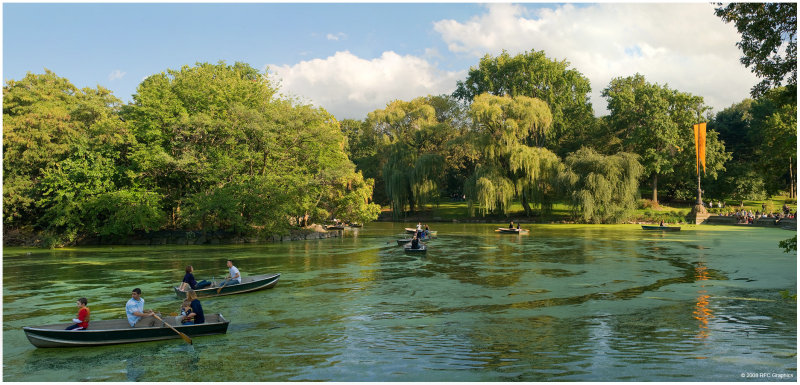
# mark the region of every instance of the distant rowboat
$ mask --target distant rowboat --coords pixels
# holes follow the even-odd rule
[[[515,234],[526,233],[530,231],[527,229],[507,228],[499,228],[495,230],[496,232],[512,234]]]
[[[404,251],[408,253],[426,253],[427,249],[426,245],[422,243],[419,244],[419,248],[415,249],[411,247],[411,243],[410,242],[404,246]]]
[[[404,228],[407,233],[413,234],[417,232],[418,231],[414,228]],[[438,231],[434,231],[430,230],[428,231],[431,236],[433,236],[437,235]]]
[[[221,288],[217,287],[210,287],[194,291],[199,298],[236,294],[272,288],[276,285],[281,273],[271,274],[243,277],[240,284],[227,285]],[[186,292],[179,290],[179,287],[173,287],[177,297],[181,299],[186,298]]]
[[[642,225],[642,229],[644,230],[671,231],[680,231],[681,227],[662,226]]]

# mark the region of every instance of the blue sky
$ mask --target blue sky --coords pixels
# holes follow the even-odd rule
[[[391,100],[451,92],[484,54],[496,55],[505,49],[514,54],[530,50],[544,50],[551,59],[566,60],[592,81],[592,101],[597,115],[605,114],[605,103],[599,94],[612,78],[642,73],[648,80],[698,95],[717,111],[745,98],[756,78],[738,62],[740,54],[734,44],[740,38],[733,27],[718,20],[708,3],[678,4],[453,4],[358,4],[305,4],[281,3],[267,4],[147,3],[129,4],[7,3],[3,5],[3,82],[49,69],[80,87],[104,86],[125,102],[130,101],[138,83],[149,75],[199,62],[243,61],[281,80],[283,92],[324,108],[339,118],[363,118],[372,110],[382,108]]]

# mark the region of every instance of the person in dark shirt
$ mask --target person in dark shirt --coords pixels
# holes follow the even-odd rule
[[[182,325],[192,325],[201,324],[205,322],[204,313],[200,302],[194,290],[190,289],[187,292],[187,299],[191,308],[190,313],[185,315],[181,321]]]
[[[182,282],[180,289],[181,291],[185,291],[188,289],[197,290],[202,289],[211,285],[211,281],[204,280],[199,283],[197,283],[193,275],[193,267],[190,265],[188,265],[185,270],[185,275]]]
[[[411,244],[411,248],[414,249],[419,249],[420,247],[419,240],[417,236],[415,236],[412,240]]]

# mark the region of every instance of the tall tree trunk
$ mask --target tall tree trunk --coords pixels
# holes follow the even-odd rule
[[[653,194],[652,199],[654,204],[657,205],[658,205],[657,183],[657,178],[658,174],[656,173],[654,173],[653,180]]]
[[[528,218],[532,217],[532,210],[529,205],[525,192],[523,191],[521,195],[521,203],[524,209],[525,213]]]
[[[793,164],[792,159],[790,156],[789,169],[790,179],[790,183],[789,198],[796,199],[796,188],[795,177],[793,171]]]

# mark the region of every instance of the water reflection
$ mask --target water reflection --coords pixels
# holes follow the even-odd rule
[[[425,257],[405,255],[394,240],[402,234],[404,224],[374,224],[337,239],[276,244],[209,247],[92,248],[31,253],[4,250],[4,381],[61,381],[257,381],[734,381],[742,371],[762,372],[764,367],[796,373],[796,303],[783,302],[778,291],[796,287],[796,259],[773,247],[784,234],[756,228],[749,238],[709,229],[670,234],[643,234],[639,228],[620,226],[534,226],[530,236],[499,236],[491,225],[436,225],[439,234]],[[169,287],[181,280],[184,265],[194,264],[198,279],[224,276],[224,259],[232,258],[245,275],[282,272],[281,282],[273,290],[204,300],[205,311],[221,312],[232,321],[227,335],[196,338],[191,350],[180,340],[84,349],[33,349],[19,329],[24,325],[52,323],[73,317],[75,296],[88,296],[94,319],[121,318],[132,287],[140,286],[150,307],[173,312],[178,303]]]
[[[713,316],[713,312],[709,306],[711,296],[709,295],[707,290],[704,289],[705,285],[701,284],[702,289],[698,291],[699,296],[696,301],[695,309],[693,313],[695,319],[699,320],[699,330],[696,337],[700,339],[705,339],[709,337],[710,330],[709,327],[709,321]],[[698,263],[695,268],[695,280],[700,282],[709,280],[708,267],[701,263]]]

